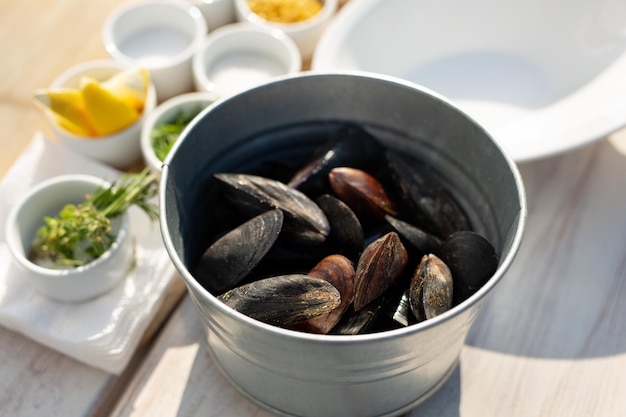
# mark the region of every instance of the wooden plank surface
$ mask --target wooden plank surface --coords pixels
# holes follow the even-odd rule
[[[127,1],[123,0],[93,1],[72,0],[3,0],[0,4],[0,54],[3,58],[0,67],[0,178],[4,175],[14,161],[27,146],[37,130],[42,130],[49,138],[53,136],[41,111],[31,102],[34,90],[48,86],[56,76],[69,67],[88,60],[107,58],[100,36],[100,29],[109,12]],[[38,344],[19,334],[0,327],[0,416],[43,416],[47,417],[100,416],[108,415],[129,378],[146,353],[140,349],[132,360],[126,372],[117,377],[87,366]],[[185,291],[182,281],[176,280],[164,302],[161,312],[147,331],[143,340],[144,348]]]
[[[528,225],[522,247],[510,271],[486,301],[469,335],[458,367],[442,389],[412,411],[409,416],[469,417],[584,416],[618,417],[626,414],[626,223],[626,130],[607,140],[564,155],[522,165],[521,170],[527,189],[529,208]],[[190,301],[187,297],[162,332],[113,413],[116,417],[171,416],[215,416],[226,417],[269,416],[234,390],[221,375],[207,352],[203,327]]]

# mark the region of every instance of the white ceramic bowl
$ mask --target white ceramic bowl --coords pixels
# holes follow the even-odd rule
[[[70,302],[84,301],[107,292],[119,284],[131,265],[133,253],[128,216],[125,214],[112,222],[113,232],[117,238],[110,248],[99,258],[83,266],[70,269],[53,269],[40,266],[30,261],[28,257],[30,246],[39,228],[44,225],[44,216],[56,216],[65,204],[84,202],[85,194],[94,191],[99,187],[110,185],[105,181],[96,177],[85,175],[62,175],[42,182],[35,186],[12,208],[7,219],[6,234],[7,245],[13,257],[19,265],[27,271],[26,278],[38,291],[54,300]]]
[[[208,30],[212,31],[222,26],[236,21],[235,9],[234,4],[234,0],[187,0],[193,5],[199,8],[203,15],[207,24]]]
[[[156,88],[159,102],[180,94],[194,90],[191,68],[191,60],[194,53],[204,38],[208,30],[204,17],[198,8],[186,2],[171,0],[145,0],[127,4],[116,9],[109,15],[102,29],[102,38],[106,51],[116,61],[126,66],[144,66],[148,68]]]
[[[626,124],[626,7],[619,1],[580,1],[563,3],[552,0],[537,2],[486,0],[467,2],[451,1],[360,0],[349,2],[337,15],[320,40],[311,67],[318,71],[363,70],[395,76],[426,86],[454,100],[461,108],[488,128],[517,162],[527,161],[563,152],[605,137]]]
[[[246,21],[262,27],[273,29],[279,29],[285,33],[295,42],[299,49],[303,59],[307,60],[312,56],[318,41],[337,10],[338,4],[338,0],[322,0],[323,4],[323,8],[318,14],[311,18],[300,22],[292,23],[280,23],[267,21],[251,11],[248,5],[248,0],[234,0],[236,13],[238,21]]]
[[[157,171],[161,170],[162,161],[157,156],[152,145],[152,131],[157,127],[166,123],[170,123],[174,122],[181,112],[189,112],[204,109],[218,99],[210,93],[204,92],[194,92],[180,95],[167,100],[159,105],[148,117],[143,125],[141,135],[141,147],[143,156],[146,163],[152,170]]]
[[[48,119],[55,134],[61,143],[76,152],[119,169],[126,168],[141,160],[141,149],[140,144],[141,128],[147,116],[156,106],[156,94],[153,84],[148,89],[142,117],[130,126],[116,133],[95,138],[80,136],[68,131],[56,123],[51,113],[47,111]],[[98,81],[102,81],[125,69],[123,65],[110,60],[96,60],[82,63],[71,67],[56,78],[49,88],[71,87],[76,88],[80,85],[80,79],[84,76],[88,76]]]
[[[227,97],[266,82],[276,77],[301,71],[302,58],[294,42],[282,32],[261,27],[246,23],[234,23],[220,28],[210,33],[196,53],[193,59],[193,71],[196,90],[210,92],[219,97]]]

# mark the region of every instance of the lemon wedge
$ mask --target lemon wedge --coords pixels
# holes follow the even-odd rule
[[[126,128],[139,119],[140,113],[137,109],[130,105],[123,99],[115,95],[96,80],[85,76],[81,81],[80,95],[81,94],[87,116],[98,135],[102,136],[111,134]]]
[[[116,74],[107,80],[102,82],[102,87],[109,91],[114,95],[124,101],[132,107],[141,112],[144,106],[150,81],[150,75],[146,68],[141,67],[122,71]]]
[[[66,88],[52,90],[40,90],[36,91],[34,96],[35,102],[53,112],[59,125],[72,133],[82,136],[95,136],[97,133],[89,121],[80,91],[76,89]]]

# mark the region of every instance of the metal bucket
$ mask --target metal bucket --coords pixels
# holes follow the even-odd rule
[[[503,277],[519,247],[526,218],[525,198],[522,181],[515,165],[485,130],[446,99],[418,86],[393,78],[364,73],[305,74],[280,79],[219,102],[208,108],[185,130],[164,164],[160,192],[162,234],[169,254],[184,279],[202,320],[208,328],[208,345],[215,361],[232,384],[258,405],[278,415],[299,416],[371,416],[398,415],[413,407],[440,387],[454,369],[467,334],[485,298]],[[286,152],[316,146],[310,135],[262,135],[284,127],[348,121],[362,125],[371,131],[389,147],[417,157],[434,167],[468,212],[476,229],[493,243],[500,255],[500,265],[494,276],[475,294],[443,315],[403,329],[356,336],[314,335],[279,328],[256,321],[225,306],[195,280],[188,268],[198,255],[197,238],[206,230],[208,205],[215,203],[204,197],[206,180],[217,171],[234,171],[254,160],[259,154]]]

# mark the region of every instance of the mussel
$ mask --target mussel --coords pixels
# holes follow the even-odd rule
[[[392,182],[396,189],[406,208],[403,213],[414,224],[424,230],[442,239],[457,231],[470,229],[470,223],[464,211],[447,189],[442,186],[427,170],[421,169],[415,164],[409,164],[406,159],[394,152],[387,152],[386,156]]]
[[[331,283],[322,279],[300,274],[293,274],[267,278],[249,283],[235,288],[223,294],[218,297],[221,301],[233,309],[260,321],[279,326],[284,326],[304,321],[329,312],[340,305],[341,299],[339,292]]]
[[[494,248],[488,240],[478,233],[471,231],[459,231],[450,235],[443,243],[438,252],[440,257],[450,269],[454,278],[455,298],[457,304],[470,296],[486,283],[489,278],[496,272],[499,262],[498,256]]]
[[[351,261],[343,255],[331,255],[321,260],[315,267],[311,269],[307,275],[325,280],[332,284],[339,292],[341,299],[341,304],[331,311],[308,320],[301,324],[300,328],[316,333],[326,334],[333,329],[352,302],[354,291],[355,270]]]
[[[356,261],[363,250],[365,241],[363,228],[359,219],[350,207],[338,198],[328,194],[325,194],[314,200],[325,214],[329,222],[330,230],[327,240],[327,242],[335,252],[343,254],[352,260]]]
[[[338,197],[355,211],[365,217],[381,218],[387,215],[396,215],[395,205],[388,195],[381,183],[372,175],[362,170],[348,167],[339,167],[332,169],[329,173],[329,180],[331,188]]]
[[[276,209],[261,214],[253,218],[219,238],[204,252],[195,270],[195,276],[206,288],[213,292],[220,293],[231,288],[238,283],[253,270],[256,265],[261,261],[274,244],[281,230],[283,222],[283,212]]]
[[[431,254],[426,254],[421,260],[413,276],[409,290],[409,304],[416,318],[420,321],[432,318],[447,311],[452,307],[453,299],[453,277],[451,272],[447,265],[435,255]]]
[[[408,254],[396,232],[390,232],[367,246],[360,257],[356,270],[354,304],[354,309],[357,311],[384,293],[395,281],[402,273],[408,262]]]
[[[299,243],[319,244],[325,240],[330,230],[327,218],[323,212],[311,199],[301,192],[276,180],[254,175],[223,173],[213,175],[216,179],[225,185],[222,189],[223,194],[232,204],[236,208],[247,214],[256,215],[270,209],[280,209],[284,214],[283,233]]]

